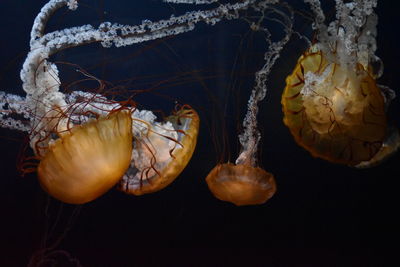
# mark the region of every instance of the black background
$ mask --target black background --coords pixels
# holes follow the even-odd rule
[[[139,107],[168,113],[174,106],[175,101],[190,104],[198,110],[202,120],[197,148],[191,161],[179,178],[166,189],[154,194],[137,197],[126,195],[114,189],[93,202],[77,207],[60,203],[43,193],[34,173],[21,178],[17,170],[17,164],[26,135],[13,131],[0,129],[0,266],[26,266],[34,253],[59,241],[56,249],[66,252],[85,266],[393,266],[391,260],[399,239],[398,220],[400,157],[399,153],[375,168],[362,170],[336,165],[314,158],[295,143],[288,130],[282,123],[280,96],[285,85],[284,80],[293,68],[298,57],[307,46],[295,37],[288,45],[271,73],[267,98],[260,105],[259,122],[263,137],[259,161],[261,166],[275,175],[278,186],[277,194],[263,206],[239,207],[215,199],[210,193],[204,180],[207,174],[220,159],[234,161],[238,148],[237,135],[253,82],[254,71],[261,67],[264,47],[261,37],[249,32],[245,23],[227,21],[212,27],[201,25],[194,31],[180,36],[119,49],[104,49],[97,44],[64,51],[53,57],[51,61],[62,61],[77,64],[97,77],[132,91],[151,88],[151,93],[141,93],[135,97]],[[7,92],[23,95],[19,78],[19,71],[28,50],[30,28],[34,18],[46,1],[22,1],[0,0],[0,89]],[[95,26],[102,21],[138,24],[144,19],[168,18],[171,13],[182,14],[186,8],[153,1],[82,1],[77,11],[59,10],[49,22],[49,31],[90,23]],[[378,34],[378,53],[385,65],[385,73],[379,81],[397,91],[400,82],[398,72],[399,50],[397,1],[380,0],[377,12],[379,17]],[[58,63],[64,88],[73,81],[83,78],[69,66]],[[398,126],[399,100],[395,99],[389,111],[389,121]],[[304,35],[311,36],[310,23],[299,17],[296,26]],[[57,266],[75,266],[65,257],[59,256]],[[325,7],[327,14],[334,15],[330,1]],[[290,1],[298,8],[305,10],[300,1]],[[275,25],[271,24],[271,32],[278,32]],[[88,87],[95,87],[96,83],[87,83]],[[85,89],[73,86],[70,90]]]

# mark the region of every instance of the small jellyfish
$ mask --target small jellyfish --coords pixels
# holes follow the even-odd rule
[[[227,201],[233,203],[238,206],[249,205],[256,205],[264,203],[273,196],[276,190],[276,184],[273,175],[258,167],[253,167],[249,165],[227,163],[223,164],[219,164],[213,168],[206,178],[207,185],[215,197],[223,201]]]

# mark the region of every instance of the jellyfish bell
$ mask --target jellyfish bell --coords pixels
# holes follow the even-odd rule
[[[292,73],[286,78],[286,85],[282,97],[282,101],[285,125],[289,128],[297,143],[315,156],[332,162],[354,166],[361,162],[368,161],[379,151],[386,136],[387,121],[385,99],[381,90],[376,81],[382,74],[382,63],[375,54],[376,47],[376,33],[377,17],[373,10],[378,1],[336,1],[336,20],[332,21],[328,26],[324,24],[325,17],[319,1],[307,0],[315,14],[314,27],[316,31],[316,41],[299,59]]]
[[[300,57],[292,74],[287,77],[286,84],[282,97],[282,101],[285,125],[288,126],[297,143],[310,152],[313,156],[322,158],[332,162],[350,165],[355,165],[363,161],[368,161],[378,152],[385,137],[387,127],[384,100],[379,88],[371,75],[361,64],[357,64],[356,69],[330,61],[323,52],[313,47]]]
[[[249,138],[249,140],[245,130],[239,137],[242,145],[242,150],[236,160],[235,164],[229,162],[217,164],[208,174],[205,180],[211,192],[217,199],[235,204],[237,206],[260,205],[266,203],[276,192],[277,188],[274,175],[258,166],[257,161],[257,144],[260,137],[255,139]]]
[[[41,159],[37,169],[39,181],[44,190],[54,197],[66,203],[77,204],[82,204],[93,200],[103,194],[114,186],[118,182],[129,166],[132,147],[131,116],[129,111],[125,110],[121,110],[88,122],[82,125],[78,125],[59,135],[59,138],[49,144],[48,150]]]
[[[222,164],[219,164],[212,169],[206,178],[206,181],[210,190],[216,198],[221,199],[219,200],[230,202],[238,206],[263,204],[275,194],[276,190],[276,183],[273,175],[258,167],[253,167],[249,165],[241,164],[236,165],[231,163],[226,163]]]
[[[155,123],[151,124],[140,121],[134,121],[132,126],[137,128],[133,144],[132,161],[130,167],[119,183],[119,189],[129,194],[137,195],[141,195],[158,191],[164,188],[170,184],[176,179],[186,166],[192,156],[196,146],[200,120],[196,111],[192,108],[188,106],[183,106],[166,119],[164,124]]]

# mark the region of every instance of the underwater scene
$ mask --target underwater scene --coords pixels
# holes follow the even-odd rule
[[[398,87],[399,32],[396,25],[398,2],[383,0],[118,0],[1,0],[0,5],[0,148],[2,152],[0,175],[0,266],[330,266],[394,266],[387,248],[394,248],[399,236],[398,222],[399,184],[400,109]],[[378,255],[380,250],[387,252],[385,258]]]

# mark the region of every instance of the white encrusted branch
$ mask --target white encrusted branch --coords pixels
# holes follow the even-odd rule
[[[266,42],[269,46],[267,51],[264,55],[265,62],[263,66],[255,75],[255,84],[248,102],[248,108],[243,123],[243,132],[239,135],[239,139],[241,146],[241,152],[236,160],[236,164],[244,164],[253,166],[257,166],[257,154],[258,146],[261,136],[258,127],[257,115],[259,110],[258,106],[259,102],[265,98],[267,90],[267,81],[272,68],[279,57],[282,50],[285,45],[290,39],[293,32],[292,26],[293,16],[292,10],[288,7],[289,16],[280,10],[272,6],[269,6],[269,1],[264,1],[259,6],[264,8],[260,10],[263,14],[266,9],[271,10],[281,18],[277,21],[284,26],[285,36],[280,41],[272,42],[270,33],[264,25],[252,25],[252,29],[264,32]]]

